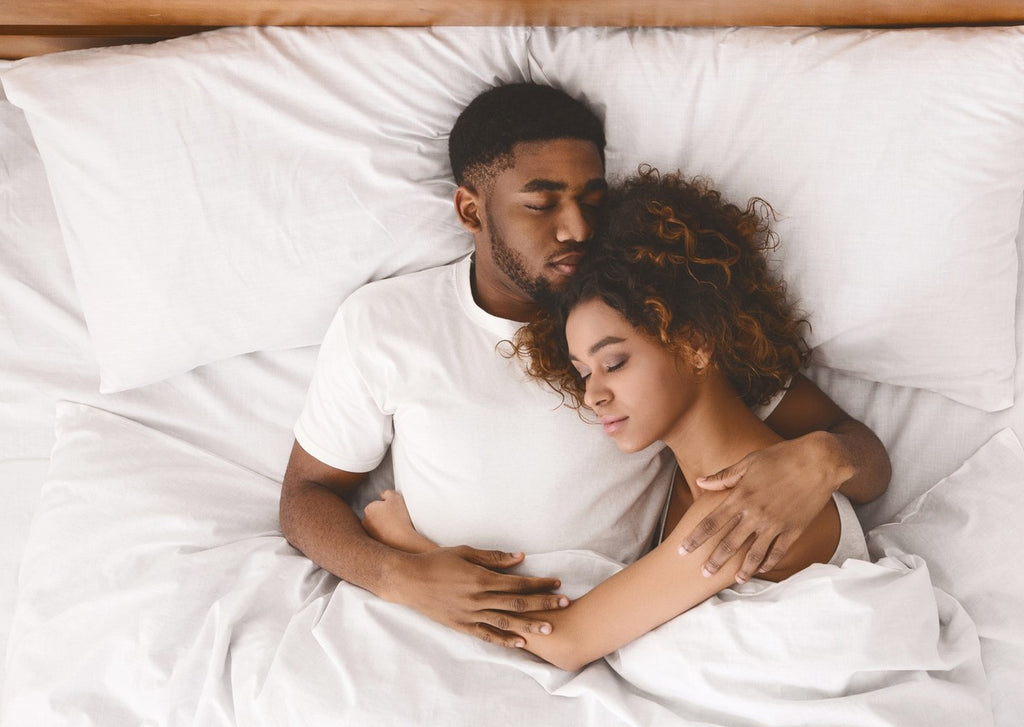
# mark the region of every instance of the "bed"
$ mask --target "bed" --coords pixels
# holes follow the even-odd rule
[[[0,228],[0,643],[6,647],[0,715],[2,725],[651,724],[1019,724],[1024,712],[1024,578],[1019,573],[1019,523],[1024,517],[1024,326],[1021,253],[1024,243],[1024,14],[1016,2],[898,4],[872,1],[832,10],[813,3],[646,3],[642,11],[616,3],[448,3],[13,3],[0,10]],[[484,87],[520,79],[551,83],[582,97],[606,120],[610,177],[626,175],[643,162],[709,177],[734,200],[760,194],[776,208],[781,245],[772,258],[812,318],[810,378],[886,443],[895,471],[887,494],[858,511],[875,562],[802,573],[780,591],[750,583],[726,593],[608,659],[572,674],[426,624],[319,570],[283,540],[276,517],[280,483],[322,334],[343,297],[367,281],[451,262],[470,251],[451,211],[445,137],[458,111]],[[619,567],[592,553],[536,553],[533,568],[570,568],[580,588]],[[773,632],[772,653],[758,653],[742,635],[752,628]],[[813,594],[795,609],[776,594],[802,589]],[[386,464],[372,477],[364,498],[391,481]],[[793,636],[793,622],[820,625],[813,638]]]

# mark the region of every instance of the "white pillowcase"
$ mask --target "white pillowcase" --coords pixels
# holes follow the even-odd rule
[[[766,199],[778,214],[780,271],[811,321],[816,363],[865,379],[934,390],[960,402],[993,412],[1013,404],[1014,312],[1017,278],[1015,239],[1024,188],[1024,28],[955,28],[900,30],[776,28],[698,29],[677,32],[581,28],[536,32],[530,43],[532,73],[588,100],[606,114],[609,174],[633,173],[640,162],[710,177],[728,199],[741,204],[755,195]]]
[[[318,343],[340,299],[365,280],[445,262],[469,249],[470,240],[455,223],[446,153],[446,136],[460,109],[489,84],[530,79],[551,82],[588,99],[607,120],[610,173],[629,173],[642,161],[710,176],[735,201],[763,195],[780,213],[780,268],[811,318],[817,363],[873,380],[931,389],[976,407],[994,411],[1012,404],[1013,312],[1017,270],[1014,244],[1024,180],[1024,98],[1020,91],[1024,33],[1018,28],[893,30],[456,28],[446,29],[225,29],[176,41],[27,59],[2,75],[9,94],[25,111],[46,165],[106,391],[142,385],[236,353]]]
[[[467,28],[453,34],[423,29],[234,28],[147,46],[130,46],[27,59],[5,73],[2,80],[13,102],[23,107],[46,166],[81,300],[101,371],[101,391],[110,392],[150,383],[239,353],[318,344],[342,299],[369,280],[450,262],[466,254],[472,243],[455,218],[445,135],[466,103],[500,79],[521,78],[525,63],[524,30]]]
[[[981,641],[983,659],[993,692],[993,704],[998,725],[1017,725],[1024,710],[1024,693],[1020,688],[1024,681],[1024,581],[1019,562],[1021,524],[1024,520],[1024,449],[1012,429],[1005,429],[996,434],[954,473],[941,481],[898,514],[893,523],[877,526],[866,535],[873,559],[894,552],[921,555],[928,564],[934,584],[958,599],[976,623]]]

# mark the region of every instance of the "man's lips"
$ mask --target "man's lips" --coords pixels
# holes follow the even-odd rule
[[[582,257],[583,256],[574,255],[562,258],[551,263],[554,268],[564,275],[573,275],[577,270]]]
[[[600,418],[605,434],[611,435],[620,430],[624,427],[628,417],[624,416],[603,416]]]

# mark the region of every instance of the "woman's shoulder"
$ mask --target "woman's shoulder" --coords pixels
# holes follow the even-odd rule
[[[781,581],[815,563],[829,563],[841,541],[842,531],[842,523],[838,507],[834,498],[830,498],[824,508],[811,522],[800,537],[790,546],[786,553],[773,570],[758,575],[759,578],[775,582]]]

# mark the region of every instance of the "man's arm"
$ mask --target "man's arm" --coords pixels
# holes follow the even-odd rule
[[[714,534],[728,533],[704,564],[709,573],[715,574],[732,556],[750,546],[736,580],[746,580],[759,572],[771,571],[836,489],[856,503],[870,502],[885,491],[891,475],[891,464],[882,442],[866,426],[850,417],[810,380],[799,374],[766,423],[788,440],[750,455],[729,468],[697,482],[700,487],[711,490],[731,489],[731,494],[684,538],[683,548],[692,553]]]
[[[392,602],[404,604],[451,628],[500,645],[517,646],[523,633],[537,633],[548,622],[520,615],[526,612],[560,608],[568,600],[550,592],[560,586],[558,579],[524,577],[495,572],[521,562],[523,555],[480,550],[465,546],[441,548],[425,553],[407,553],[389,547],[369,536],[347,501],[366,474],[334,469],[311,456],[296,442],[293,447],[282,486],[280,513],[281,530],[289,542],[317,564],[346,581]]]

